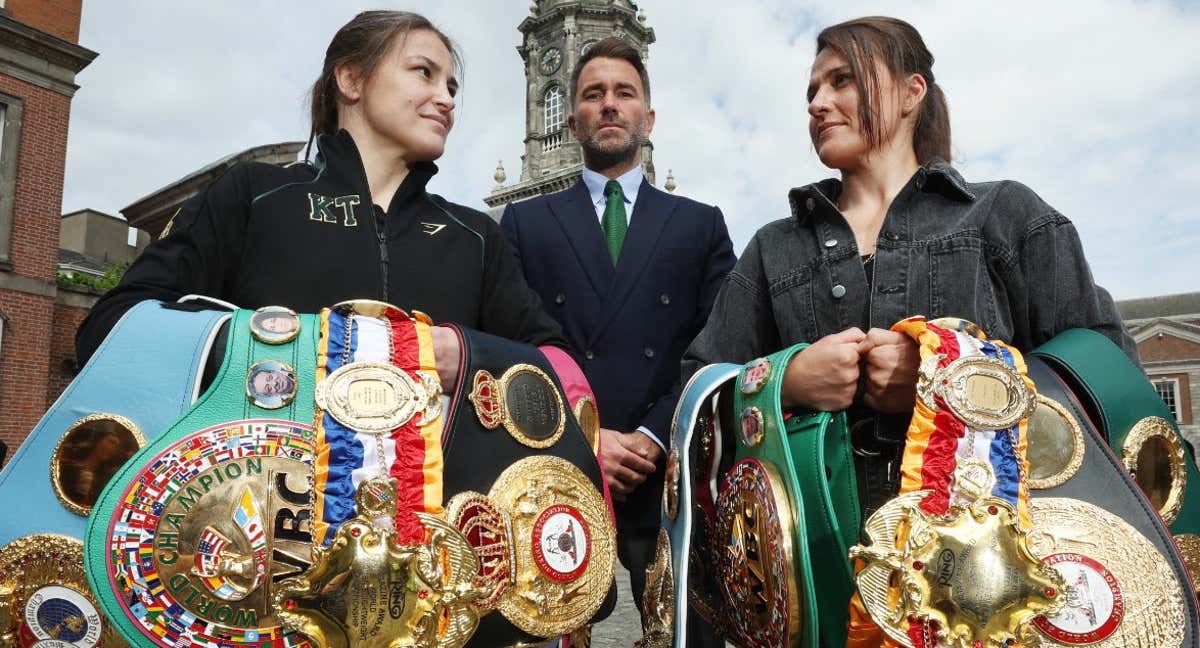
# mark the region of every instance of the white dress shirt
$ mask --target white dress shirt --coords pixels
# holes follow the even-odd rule
[[[598,220],[602,221],[604,212],[607,205],[607,197],[603,191],[610,179],[606,176],[585,167],[582,172],[582,179],[589,192]],[[616,179],[621,186],[628,219],[631,223],[633,216],[633,209],[644,175],[641,165],[637,165]],[[666,453],[666,448],[663,441],[654,433],[644,426],[638,426],[637,431],[646,435]]]

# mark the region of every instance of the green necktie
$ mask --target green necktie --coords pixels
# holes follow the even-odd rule
[[[605,184],[604,193],[607,200],[601,223],[606,245],[614,265],[617,264],[628,226],[623,194],[620,183],[615,180],[610,180]]]

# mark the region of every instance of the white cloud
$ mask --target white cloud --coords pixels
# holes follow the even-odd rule
[[[1120,298],[1196,290],[1200,220],[1196,218],[1200,175],[1200,47],[1200,11],[1173,1],[1098,0],[1090,3],[932,1],[901,6],[883,1],[787,2],[780,0],[648,0],[641,3],[659,41],[651,47],[650,68],[658,121],[653,138],[660,182],[671,168],[683,193],[722,206],[739,250],[761,224],[787,215],[786,189],[831,175],[817,161],[808,140],[804,94],[817,28],[854,16],[893,14],[917,25],[937,58],[934,70],[950,101],[958,162],[968,179],[1019,178],[1077,223],[1098,280]],[[101,55],[81,76],[73,110],[64,208],[116,209],[218,158],[253,145],[306,137],[307,123],[303,94],[317,73],[327,40],[359,8],[335,3],[137,3],[130,0],[85,4],[81,42]],[[445,28],[462,45],[468,65],[454,133],[432,188],[455,201],[481,207],[498,157],[503,159],[510,179],[518,177],[522,150],[524,79],[515,47],[529,3],[452,1],[411,5]]]

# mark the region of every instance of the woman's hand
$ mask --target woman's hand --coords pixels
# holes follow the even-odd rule
[[[782,404],[786,407],[797,406],[816,411],[836,412],[845,410],[852,404],[857,388],[860,358],[859,347],[867,335],[855,327],[822,338],[793,357],[786,368],[781,397]]]
[[[888,330],[872,328],[858,345],[858,352],[862,357],[865,376],[865,392],[863,402],[867,406],[884,413],[898,413],[911,412],[915,403],[915,388],[920,359],[919,348],[915,340],[906,335]]]
[[[434,326],[431,330],[437,372],[444,392],[449,393],[453,391],[457,383],[461,352],[459,337],[452,328],[441,326]]]

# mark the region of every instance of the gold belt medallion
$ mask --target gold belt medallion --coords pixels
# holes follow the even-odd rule
[[[614,540],[615,530],[603,498],[592,483],[576,466],[561,458],[550,456],[533,456],[518,461],[504,471],[492,486],[489,498],[508,513],[511,519],[516,570],[514,584],[500,599],[499,610],[509,621],[522,630],[539,637],[551,637],[569,632],[585,624],[599,609],[612,583],[616,556]]]
[[[109,545],[109,564],[113,571],[116,595],[130,620],[157,645],[233,646],[278,647],[307,644],[303,639],[285,632],[271,607],[273,588],[279,580],[304,571],[310,565],[310,496],[308,480],[312,458],[311,429],[300,424],[266,420],[245,420],[213,426],[182,438],[148,463],[130,484],[113,516]]]
[[[390,364],[366,362],[355,362],[340,367],[317,385],[315,395],[316,404],[341,424],[353,430],[366,433],[387,433],[403,425],[420,413],[422,425],[440,416],[442,390],[437,378],[422,371],[416,372],[417,378]]]
[[[127,644],[102,614],[88,585],[83,566],[83,543],[77,539],[57,534],[37,534],[19,538],[0,548],[0,646],[24,646],[76,648],[125,648]]]
[[[958,358],[945,367],[937,366],[944,356],[936,353],[923,361],[918,374],[917,395],[927,407],[935,411],[942,409],[938,402],[943,402],[952,413],[969,426],[982,430],[1002,430],[1013,426],[1031,414],[1036,406],[1034,394],[1028,387],[1017,370],[1002,361],[984,356],[966,356]]]
[[[794,571],[792,539],[794,516],[780,477],[771,464],[754,459],[744,459],[732,467],[726,476],[718,507],[718,527],[715,544],[722,549],[717,558],[726,609],[729,616],[729,631],[737,643],[748,646],[795,646],[799,644],[801,623],[799,591]]]
[[[1030,501],[1034,528],[1029,537],[1030,549],[1065,580],[1063,606],[1057,613],[1037,618],[1023,640],[1042,647],[1087,645],[1093,648],[1123,648],[1131,646],[1153,646],[1157,648],[1178,648],[1183,645],[1185,622],[1183,597],[1193,595],[1181,590],[1166,559],[1140,532],[1116,515],[1083,501],[1064,498],[1043,498]]]
[[[311,637],[323,648],[456,648],[465,644],[478,624],[478,615],[472,603],[484,593],[472,583],[480,565],[470,545],[458,530],[441,518],[421,512],[415,513],[428,530],[425,545],[398,546],[393,528],[375,524],[374,519],[396,516],[395,483],[378,479],[379,487],[365,484],[359,489],[357,499],[360,515],[341,525],[329,547],[314,549],[314,566],[305,574],[282,581],[275,592],[274,605],[285,626]]]
[[[509,368],[498,379],[485,370],[477,371],[473,379],[473,389],[469,396],[481,425],[490,430],[502,425],[516,441],[529,447],[540,449],[551,447],[562,435],[565,429],[565,409],[560,391],[549,375],[534,365],[518,364]]]
[[[654,559],[647,570],[647,578],[641,613],[643,626],[643,637],[634,644],[635,648],[671,648],[674,638],[676,600],[675,581],[672,565],[672,549],[666,527],[660,527]]]
[[[1055,612],[1063,606],[1063,578],[1030,553],[1026,535],[1018,528],[1016,509],[1003,498],[984,497],[942,519],[929,516],[918,507],[930,490],[903,494],[885,504],[869,518],[863,529],[872,544],[852,548],[850,555],[866,562],[855,578],[865,608],[886,635],[903,646],[913,647],[906,630],[911,619],[936,622],[938,639],[952,648],[999,648],[1020,637],[1027,624],[1038,614]]]
[[[479,561],[479,570],[474,580],[484,593],[475,603],[476,609],[482,614],[495,608],[514,580],[515,561],[513,550],[511,524],[507,515],[486,496],[472,491],[465,491],[454,496],[447,506],[447,519],[461,532],[473,549]]]

